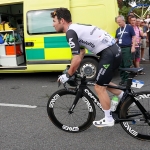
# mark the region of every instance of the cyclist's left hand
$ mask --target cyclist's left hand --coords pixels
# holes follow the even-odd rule
[[[63,83],[63,84],[69,80],[69,78],[65,75],[67,74],[64,74],[60,76],[57,81],[59,82],[59,81]]]

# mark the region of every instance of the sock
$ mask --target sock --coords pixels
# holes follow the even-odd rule
[[[120,100],[123,96],[124,92],[122,91],[118,96],[118,97]]]
[[[105,119],[106,121],[110,122],[114,120],[112,117],[110,109],[108,110],[104,110],[105,115]]]

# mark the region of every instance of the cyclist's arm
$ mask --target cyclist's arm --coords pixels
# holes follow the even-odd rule
[[[70,67],[68,71],[68,73],[71,77],[73,75],[78,68],[84,56],[85,52],[85,51],[84,49],[80,49],[80,45],[79,44],[77,35],[75,31],[73,30],[68,30],[66,34],[66,37],[72,51],[73,56]]]

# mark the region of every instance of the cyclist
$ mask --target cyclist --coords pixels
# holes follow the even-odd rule
[[[108,34],[108,33],[101,29],[97,27],[92,25],[88,25],[76,24],[72,23],[71,15],[70,11],[66,8],[59,8],[50,14],[53,19],[53,25],[58,33],[66,33],[66,37],[72,51],[73,56],[70,67],[67,73],[62,75],[57,80],[63,83],[67,82],[69,79],[75,72],[78,68],[84,56],[85,52],[85,48],[97,55],[100,56],[98,68],[99,69],[98,74],[96,80],[95,90],[98,96],[104,112],[105,116],[104,118],[98,121],[93,121],[93,124],[98,127],[114,126],[114,120],[111,114],[110,105],[110,99],[107,90],[116,95],[120,98],[123,96],[123,91],[115,89],[108,88],[103,84],[107,84],[116,85],[111,82],[113,75],[114,70],[118,68],[121,62],[121,49],[116,43],[115,39]]]

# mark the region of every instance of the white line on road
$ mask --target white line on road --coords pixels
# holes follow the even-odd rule
[[[37,106],[26,105],[16,104],[12,104],[0,103],[0,106],[13,107],[17,107],[30,108],[36,108]]]

